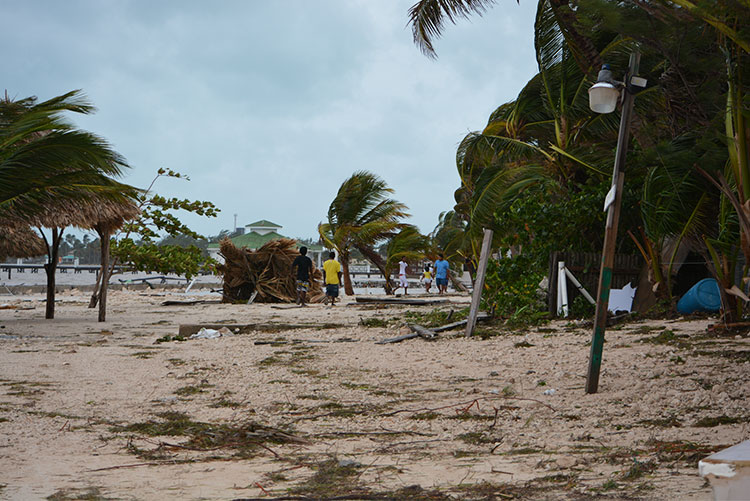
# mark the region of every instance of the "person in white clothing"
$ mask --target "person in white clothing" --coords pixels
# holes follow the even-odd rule
[[[399,286],[404,288],[404,294],[406,295],[408,292],[408,281],[406,275],[408,266],[404,259],[402,258],[399,263]]]

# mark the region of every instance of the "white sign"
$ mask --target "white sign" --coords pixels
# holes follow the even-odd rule
[[[607,211],[610,206],[614,202],[616,191],[616,186],[613,184],[607,194],[605,198],[604,206],[603,211]]]

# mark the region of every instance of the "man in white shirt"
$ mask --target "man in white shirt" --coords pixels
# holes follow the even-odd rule
[[[399,286],[404,288],[404,294],[406,295],[408,292],[408,281],[406,276],[407,268],[407,264],[403,257],[399,263]]]

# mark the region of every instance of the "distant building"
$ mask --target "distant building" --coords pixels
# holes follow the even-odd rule
[[[245,225],[243,233],[235,232],[235,236],[229,239],[239,248],[244,247],[252,251],[256,250],[265,244],[275,239],[290,238],[278,233],[283,227],[267,220],[260,220],[253,223]],[[308,248],[308,255],[313,261],[318,268],[322,267],[324,247],[319,245],[315,245],[305,244]],[[209,256],[223,264],[223,259],[219,253],[219,243],[213,243],[208,245],[207,249]]]

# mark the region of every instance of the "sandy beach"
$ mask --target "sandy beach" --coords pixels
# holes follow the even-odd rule
[[[419,338],[389,345],[375,342],[407,332],[406,322],[427,322],[437,311],[458,311],[468,306],[468,296],[451,295],[439,306],[355,305],[349,297],[332,309],[317,304],[304,308],[264,304],[238,305],[211,303],[163,306],[164,300],[216,300],[216,295],[187,295],[158,289],[110,292],[108,322],[97,323],[95,310],[87,309],[88,293],[75,289],[59,292],[56,319],[45,321],[43,295],[0,296],[1,385],[0,416],[0,497],[4,499],[164,499],[311,499],[349,494],[369,499],[710,499],[710,488],[697,474],[698,459],[750,437],[748,336],[706,330],[716,319],[635,321],[611,328],[607,334],[599,394],[583,393],[591,329],[575,322],[559,321],[521,331],[480,324],[479,335],[467,340],[459,330],[442,333],[432,342]],[[174,340],[182,324],[231,324],[232,335],[211,339]]]

